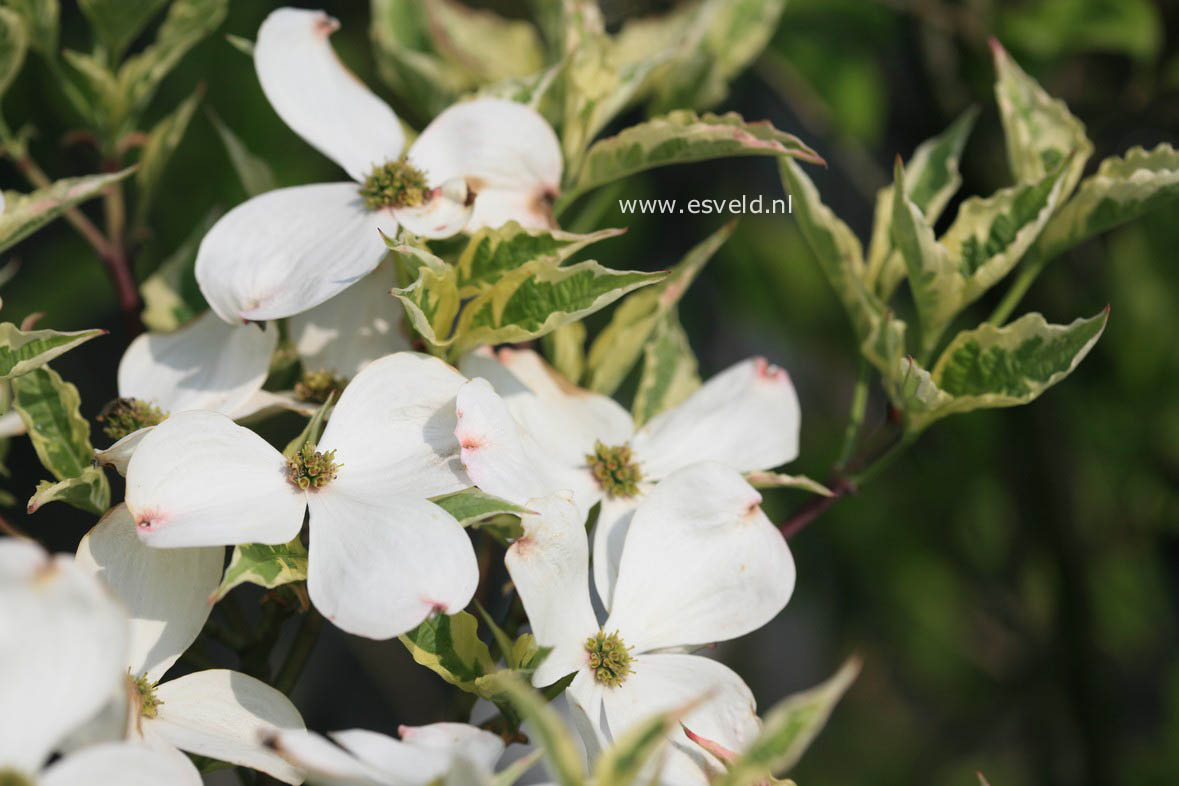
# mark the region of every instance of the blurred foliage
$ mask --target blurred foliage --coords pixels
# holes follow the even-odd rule
[[[774,624],[719,651],[746,677],[764,707],[824,678],[851,649],[862,653],[864,672],[792,776],[800,783],[973,784],[978,769],[996,786],[1171,784],[1179,766],[1179,417],[1179,355],[1170,339],[1179,334],[1179,230],[1172,208],[1081,245],[1048,267],[1022,304],[1057,322],[1112,307],[1106,334],[1070,380],[1028,407],[958,416],[942,423],[859,495],[841,501],[792,542],[800,568],[796,597]],[[989,193],[1011,181],[994,100],[987,36],[998,35],[1015,59],[1084,122],[1097,149],[1090,165],[1132,146],[1179,141],[1179,7],[1161,0],[1029,0],[1013,3],[882,0],[789,0],[768,49],[713,108],[769,120],[813,144],[831,166],[809,170],[825,201],[861,238],[869,235],[875,191],[890,182],[892,161],[944,129],[971,104],[983,110],[963,158],[963,194]],[[837,302],[790,217],[746,216],[680,303],[678,313],[706,377],[739,358],[759,351],[790,370],[804,406],[803,458],[789,469],[822,480],[836,453],[855,373],[856,341]],[[70,330],[102,326],[113,332],[55,361],[55,369],[78,386],[87,418],[115,394],[115,365],[126,343],[111,286],[89,247],[61,220],[3,253],[21,269],[0,291],[6,322],[46,311],[41,327]],[[251,38],[273,3],[233,3],[220,30],[194,46],[158,89],[140,127],[154,129],[204,85],[203,103],[286,185],[338,178],[338,172],[287,129],[266,104],[249,61],[222,34]],[[437,719],[438,699],[398,647],[330,638],[312,660],[299,702],[311,727],[384,727]],[[142,281],[189,238],[212,210],[229,208],[246,197],[210,114],[194,111],[144,218],[135,272]],[[58,76],[34,51],[41,43],[35,35],[23,71],[4,95],[5,115],[15,129],[34,119],[33,156],[54,178],[100,171],[100,152],[76,141],[87,120],[55,87]],[[724,222],[688,216],[623,216],[609,203],[595,226],[628,226],[597,258],[619,269],[664,270]],[[771,162],[747,159],[663,169],[626,180],[625,198],[778,196],[781,188]],[[366,84],[381,90],[366,3],[322,3],[344,23],[332,43]],[[27,520],[22,509],[3,511],[13,522],[71,549],[90,518],[59,504]],[[18,440],[5,459],[22,504],[43,474],[29,441]],[[82,52],[90,47],[84,14],[67,1],[61,13],[61,46]],[[603,2],[608,31],[674,2]],[[771,513],[781,520],[806,498],[800,491],[766,493]],[[886,427],[885,397],[876,389],[870,399],[868,429]],[[13,166],[2,162],[0,186],[30,190]],[[156,21],[127,45],[139,53],[154,39]],[[522,17],[525,3],[502,0],[488,5]],[[978,304],[984,314],[998,302],[1001,286]],[[958,207],[954,201],[937,226],[943,230]],[[395,92],[381,93],[402,110]]]

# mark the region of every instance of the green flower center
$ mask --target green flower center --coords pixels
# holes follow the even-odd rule
[[[293,458],[288,459],[288,480],[302,490],[313,490],[322,488],[335,479],[341,465],[336,463],[334,450],[324,452],[316,451],[312,443],[308,443],[299,449]]]
[[[14,770],[8,769],[2,769],[0,772],[0,786],[34,786],[33,781],[24,775]]]
[[[393,207],[412,207],[421,205],[425,202],[429,190],[425,174],[408,163],[404,157],[395,161],[389,161],[374,168],[361,185],[360,194],[369,210]]]
[[[638,484],[643,477],[637,463],[633,459],[632,452],[628,444],[610,448],[599,441],[595,445],[594,452],[586,455],[586,460],[591,472],[603,490],[611,497],[634,497],[638,492]]]
[[[586,639],[585,648],[589,654],[588,662],[597,682],[612,687],[616,687],[622,684],[627,676],[632,673],[631,663],[633,659],[617,632],[608,635],[602,630],[595,635]]]
[[[103,424],[103,432],[110,438],[116,441],[141,428],[157,425],[168,417],[168,413],[149,403],[135,398],[118,398],[107,404],[96,418],[98,422]]]
[[[129,673],[130,691],[132,701],[138,710],[138,718],[155,718],[158,714],[158,707],[164,703],[154,694],[158,683],[150,682],[145,675],[133,678]]]
[[[294,391],[296,398],[301,401],[321,404],[325,402],[331,394],[340,392],[347,383],[348,379],[335,375],[327,370],[316,370],[314,371],[305,371],[300,381],[295,384]]]

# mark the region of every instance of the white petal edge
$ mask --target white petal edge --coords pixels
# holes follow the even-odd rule
[[[538,643],[553,649],[533,675],[533,683],[539,687],[547,686],[586,664],[585,640],[599,631],[590,598],[588,568],[589,553],[584,526],[584,517],[568,499],[560,494],[528,501],[528,508],[535,512],[521,517],[523,535],[514,542],[505,555],[505,563],[518,592]]]
[[[138,743],[106,743],[81,750],[62,759],[47,769],[36,782],[41,786],[134,786],[201,786],[202,779],[195,766],[184,756],[169,754]]]
[[[465,379],[452,367],[438,359],[422,354],[404,352],[390,355],[370,363],[344,389],[319,442],[319,450],[337,450],[336,460],[344,465],[339,474],[341,481],[356,487],[369,486],[388,495],[404,495],[427,498],[457,491],[472,485],[459,463],[459,447],[455,435],[454,398]]]
[[[302,185],[266,192],[239,205],[218,220],[201,242],[194,269],[201,291],[217,315],[230,324],[287,317],[317,306],[366,276],[377,265],[387,250],[379,230],[395,233],[396,223],[386,211],[370,211],[365,207],[354,182]]]
[[[269,370],[270,360],[278,340],[278,329],[274,326],[229,326],[213,312],[209,311],[179,329],[168,333],[144,333],[133,340],[121,359],[118,369],[119,396],[149,402],[168,413],[193,409],[205,409],[231,414],[261,388]]]
[[[735,751],[742,751],[754,741],[760,729],[755,700],[750,690],[736,673],[719,662],[701,656],[675,653],[655,653],[637,656],[633,664],[634,671],[620,687],[603,690],[604,711],[612,737],[616,740],[654,714],[682,709],[696,702],[701,702],[685,715],[681,722],[696,733]],[[720,763],[696,746],[692,745],[678,729],[671,737],[673,748],[666,761],[660,782],[682,786],[705,786],[722,771]]]
[[[491,772],[504,752],[505,746],[501,736],[467,723],[439,722],[420,726],[399,726],[398,733],[403,742],[420,749],[443,752],[461,757],[473,763],[486,772]]]
[[[288,126],[314,147],[337,163],[357,182],[362,181],[374,166],[400,158],[405,142],[404,130],[394,112],[345,68],[332,48],[328,37],[340,26],[337,21],[323,12],[281,7],[269,15],[259,28],[254,53],[255,68],[264,93],[271,105]]]
[[[287,480],[287,463],[281,454],[257,435],[216,412],[194,411],[175,414],[151,430],[134,452],[127,469],[125,501],[141,539],[151,547],[180,547],[234,545],[244,543],[288,543],[301,530],[306,496]]]
[[[146,675],[149,681],[156,683],[198,636],[211,610],[209,597],[220,584],[225,553],[223,547],[176,549],[153,549],[143,544],[138,537],[134,520],[123,503],[112,508],[82,539],[77,549],[76,563],[102,578],[128,610],[130,621],[130,643],[127,660],[132,676]]]
[[[291,317],[289,324],[291,338],[305,369],[327,370],[350,379],[369,363],[385,355],[410,349],[410,344],[403,332],[403,309],[399,301],[390,295],[390,290],[398,285],[391,262],[383,262],[371,273],[336,296],[309,310]]]
[[[640,429],[633,443],[636,456],[640,459],[645,477],[659,479],[693,461],[713,460],[727,464],[742,472],[772,468],[793,460],[798,455],[801,414],[798,399],[788,374],[762,358],[753,358],[738,363],[712,378],[679,405],[655,417]]]
[[[701,462],[677,471],[657,485],[635,511],[625,541],[610,614],[604,629],[619,630],[624,641],[638,653],[663,648],[699,645],[734,638],[761,627],[786,606],[795,585],[795,565],[784,538],[759,508],[761,497],[736,470],[715,462]]]
[[[594,584],[600,600],[607,611],[612,608],[614,587],[616,583],[626,537],[631,520],[650,485],[641,483],[638,495],[628,498],[603,497],[593,532],[593,570]]]
[[[325,738],[315,733],[301,730],[287,731],[277,730],[263,733],[263,741],[266,746],[299,770],[306,773],[310,782],[322,786],[404,786],[404,782],[382,772],[361,761],[349,752]]]
[[[392,208],[392,214],[399,224],[417,236],[433,239],[445,238],[457,234],[467,226],[473,214],[472,192],[464,179],[453,178],[434,187],[430,192],[427,201],[419,206]]]
[[[109,466],[113,468],[122,476],[126,476],[127,468],[134,451],[154,426],[149,426],[134,431],[120,439],[106,449],[95,450],[95,459],[100,466]]]
[[[302,774],[261,742],[267,731],[274,729],[290,730],[305,728],[297,708],[282,693],[254,678],[236,671],[213,669],[190,674],[158,685],[156,695],[161,701],[156,718],[142,718],[142,723],[156,735],[182,750],[259,770],[289,784],[302,783]]]
[[[346,632],[374,639],[388,639],[413,629],[434,612],[455,614],[469,603],[478,583],[478,565],[472,544],[464,529],[449,513],[420,497],[397,495],[372,484],[348,479],[342,474],[328,486],[308,495],[310,522],[308,589],[313,604],[327,619]]]
[[[63,555],[52,557],[28,541],[0,538],[0,675],[0,762],[19,771],[34,773],[60,741],[97,713],[125,680],[128,625],[124,611],[98,579]]]
[[[561,462],[561,458],[545,451],[532,434],[517,422],[506,403],[485,379],[477,378],[465,384],[459,391],[456,403],[457,425],[455,433],[460,445],[462,463],[471,479],[483,491],[518,504],[525,504],[529,499],[545,497],[559,491],[567,491],[583,517],[601,494],[597,483],[584,467]]]
[[[514,219],[526,226],[536,226],[546,200],[557,195],[561,180],[562,160],[560,145],[553,130],[538,112],[522,104],[502,99],[484,98],[455,104],[436,117],[407,151],[410,162],[425,172],[431,186],[462,177],[475,195],[476,212],[481,212],[480,225],[491,225],[489,221]],[[478,202],[488,196],[494,204],[480,210]],[[515,200],[504,200],[504,191],[516,194]]]

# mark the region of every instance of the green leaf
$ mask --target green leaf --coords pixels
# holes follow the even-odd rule
[[[277,188],[277,182],[272,170],[265,161],[250,151],[241,140],[221,119],[210,107],[206,111],[225,148],[232,166],[247,195],[252,197]]]
[[[505,514],[519,516],[529,512],[527,509],[486,493],[476,488],[471,488],[434,498],[429,500],[449,513],[465,527],[490,517]]]
[[[46,480],[39,482],[33,495],[27,502],[27,511],[30,515],[35,512],[42,506],[51,502],[63,502],[81,510],[101,516],[110,506],[110,489],[109,484],[101,468],[90,466],[84,469],[81,475],[54,482]]]
[[[148,330],[165,332],[174,330],[198,316],[207,306],[195,277],[195,261],[200,242],[219,217],[219,213],[215,208],[205,215],[182,242],[140,286],[144,307],[141,317]]]
[[[590,244],[622,234],[624,229],[607,229],[584,235],[557,230],[525,229],[514,220],[495,228],[483,228],[473,234],[456,262],[457,282],[460,298],[478,294],[498,282],[503,275],[533,261],[545,258],[559,264]]]
[[[567,183],[555,206],[557,213],[584,192],[615,180],[655,167],[739,156],[769,156],[797,158],[823,164],[822,158],[794,135],[778,130],[767,121],[749,122],[736,113],[698,115],[690,110],[679,110],[630,127],[617,134],[594,143],[586,152],[581,166]]]
[[[203,89],[199,88],[171,113],[158,122],[148,134],[139,162],[136,178],[138,193],[137,212],[141,224],[146,218],[154,196],[169,162],[183,139],[195,110],[203,95]]]
[[[697,369],[697,360],[675,310],[671,309],[659,320],[651,336],[643,346],[644,360],[632,409],[636,426],[640,426],[662,412],[679,404],[694,392],[702,384]]]
[[[977,107],[973,107],[962,113],[942,134],[921,143],[906,166],[906,184],[908,198],[922,213],[927,223],[934,225],[952,196],[961,185],[959,166],[961,155],[978,115]],[[877,195],[874,222],[868,253],[866,280],[869,287],[874,287],[882,300],[887,301],[905,274],[905,263],[893,244],[890,231],[893,207],[893,185],[880,190]]]
[[[283,585],[307,579],[308,549],[297,536],[289,543],[276,545],[254,544],[242,544],[235,546],[221,583],[210,599],[211,604],[221,600],[233,588],[244,583],[251,583],[270,589]]]
[[[456,331],[456,351],[460,353],[484,344],[517,343],[537,338],[557,328],[596,312],[631,291],[660,281],[666,276],[666,272],[619,271],[607,268],[592,260],[561,268],[551,257],[530,262],[506,274],[492,287],[471,301],[463,310]]]
[[[22,16],[12,9],[0,7],[0,97],[2,97],[22,66],[29,43],[28,29]]]
[[[848,659],[834,676],[814,688],[788,697],[774,706],[765,716],[760,735],[716,782],[717,786],[751,786],[763,782],[769,773],[782,771],[793,767],[825,724],[835,706],[859,674],[861,663],[857,657]]]
[[[547,703],[543,697],[512,672],[500,671],[485,680],[504,694],[519,713],[530,725],[534,741],[543,751],[551,775],[560,786],[579,786],[583,783],[582,762],[578,747],[556,711]]]
[[[139,53],[127,59],[119,70],[118,79],[126,99],[131,117],[137,117],[149,103],[162,79],[175,67],[187,52],[221,24],[228,10],[228,0],[173,0],[152,44]]]
[[[1021,69],[996,40],[992,39],[991,46],[996,72],[995,90],[1005,136],[1010,167],[1018,183],[1037,183],[1067,161],[1064,190],[1066,196],[1075,186],[1093,149],[1082,123],[1071,114],[1063,101],[1052,97],[1034,80]]]
[[[459,65],[472,75],[472,80],[491,82],[534,74],[545,67],[545,52],[537,30],[532,24],[522,20],[507,19],[485,9],[473,9],[453,0],[428,0],[424,5],[435,48],[451,61]]]
[[[92,466],[93,450],[90,440],[90,425],[80,414],[80,395],[74,385],[63,380],[57,372],[47,367],[41,367],[12,379],[13,407],[20,414],[41,463],[59,480],[79,477],[87,467]]]
[[[793,488],[807,491],[822,496],[833,497],[833,492],[822,484],[804,475],[791,475],[779,473],[762,471],[749,473],[745,477],[748,483],[756,488],[770,489],[777,488]]]
[[[454,615],[435,614],[414,629],[398,637],[416,662],[432,670],[449,683],[467,692],[484,695],[484,690],[476,685],[477,680],[495,671],[496,667],[488,648],[477,635],[478,622],[474,616],[464,611]]]
[[[124,50],[143,30],[154,15],[167,4],[168,0],[79,0],[79,6],[90,22],[99,40],[107,48],[111,61],[118,61]]]
[[[124,179],[134,171],[133,167],[113,173],[61,179],[44,188],[25,194],[10,192],[4,193],[4,209],[0,217],[0,251],[7,249],[75,205],[100,194],[108,186]]]
[[[630,786],[638,781],[645,768],[670,741],[671,734],[682,734],[679,722],[690,707],[684,707],[673,711],[657,714],[638,723],[603,751],[593,769],[593,786]]]
[[[609,323],[592,342],[587,359],[588,387],[597,392],[610,395],[617,389],[638,360],[647,342],[664,316],[673,309],[704,266],[731,235],[737,224],[730,221],[687,252],[661,283],[628,297],[614,312]]]
[[[452,331],[459,307],[459,299],[456,269],[427,251],[412,246],[402,245],[393,247],[395,257],[401,266],[417,278],[408,287],[393,289],[392,293],[402,304],[413,328],[428,342],[435,347],[446,347],[453,341]]]
[[[107,330],[99,329],[65,332],[47,329],[43,330],[22,331],[11,323],[0,323],[0,380],[12,379],[40,367],[66,352],[91,339],[107,334]]]
[[[465,70],[441,57],[434,51],[425,6],[420,0],[370,0],[371,18],[370,32],[378,73],[390,88],[407,104],[422,112],[424,117],[435,117],[472,86],[469,74]]]
[[[779,171],[784,186],[793,199],[793,217],[825,276],[843,305],[860,340],[867,341],[880,331],[886,309],[883,303],[865,284],[865,266],[861,244],[850,228],[821,201],[817,189],[802,168],[789,159],[779,160]]]
[[[1179,152],[1167,144],[1161,144],[1149,151],[1137,146],[1121,157],[1110,157],[1103,161],[1095,174],[1083,180],[1072,198],[1049,220],[1036,244],[1036,253],[1046,259],[1051,258],[1089,238],[1154,210],[1174,205],[1179,193]]]
[[[931,351],[954,316],[1002,278],[1016,265],[1038,237],[1061,199],[1066,167],[1060,167],[1038,182],[1020,184],[1000,191],[988,198],[970,198],[962,204],[953,223],[939,242],[934,238],[932,229],[918,208],[909,200],[894,200],[893,240],[905,261],[922,328],[922,345],[925,352]],[[905,174],[899,162],[896,167],[896,184],[905,184]]]
[[[1107,324],[1109,310],[1091,317],[1078,319],[1067,325],[1049,325],[1041,314],[1028,314],[1002,327],[985,324],[975,329],[959,333],[945,349],[930,373],[914,367],[911,371],[903,405],[911,417],[906,429],[917,433],[935,421],[950,414],[984,408],[1015,406],[1028,403],[1070,374],[1093,347]]]
[[[552,366],[569,381],[576,385],[584,372],[586,360],[585,355],[586,328],[584,322],[572,322],[553,331],[542,337],[542,345],[546,356]]]
[[[54,58],[57,54],[60,9],[58,0],[8,0],[7,4],[10,9],[20,15],[28,35],[28,45],[45,57]]]

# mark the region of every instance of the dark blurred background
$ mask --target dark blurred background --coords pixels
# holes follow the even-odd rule
[[[1023,304],[1057,323],[1113,307],[1107,333],[1073,376],[1029,407],[957,415],[934,426],[903,458],[854,497],[842,500],[793,540],[800,581],[789,607],[765,629],[718,650],[751,684],[763,708],[828,676],[854,650],[865,657],[864,672],[793,776],[800,784],[971,785],[980,769],[995,786],[1179,783],[1179,570],[1179,307],[1179,223],[1169,210],[1086,244],[1050,265]],[[996,34],[1021,65],[1086,123],[1099,160],[1132,146],[1179,140],[1179,4],[1146,0],[876,0],[790,0],[768,51],[738,80],[722,107],[797,133],[829,160],[829,169],[809,169],[825,200],[866,242],[874,197],[897,153],[905,157],[972,103],[984,110],[963,159],[964,195],[987,194],[1010,182],[994,100],[987,36]],[[855,344],[849,325],[789,216],[747,216],[686,297],[681,312],[706,377],[749,354],[762,353],[791,371],[805,411],[802,456],[790,469],[822,479],[835,458],[855,373]],[[60,220],[8,252],[23,265],[1,292],[6,321],[45,311],[41,326],[67,329],[106,326],[112,334],[56,361],[57,370],[80,387],[87,417],[115,395],[114,369],[127,341],[109,282],[91,250]],[[440,679],[411,663],[399,642],[365,642],[328,631],[293,697],[312,728],[368,727],[392,733],[397,724],[437,721],[454,712]],[[341,178],[341,173],[286,128],[265,102],[249,61],[217,33],[191,52],[152,105],[161,116],[204,82],[205,100],[274,170],[281,186]],[[228,208],[246,198],[209,119],[199,111],[167,173],[135,266],[142,279],[215,208]],[[31,57],[3,104],[11,127],[35,121],[34,156],[54,178],[97,170],[96,153],[62,139],[79,124],[42,62]],[[723,198],[782,195],[774,165],[763,158],[662,169],[627,181],[626,197]],[[615,267],[662,269],[726,220],[715,216],[624,216],[612,209],[602,224],[629,227],[627,235],[595,247],[595,257]],[[59,504],[27,517],[22,504],[44,474],[26,440],[12,441],[6,485],[20,502],[3,516],[59,549],[72,549],[93,519]],[[343,59],[377,92],[395,102],[374,74],[366,3],[323,3],[344,24],[333,40]],[[236,2],[222,31],[250,38],[274,3]],[[73,3],[65,2],[63,45],[88,50],[88,30]],[[768,510],[780,520],[807,500],[798,492],[768,492]],[[606,2],[609,23],[670,4]],[[0,186],[28,190],[8,162],[0,164]],[[868,419],[882,423],[885,403],[877,389]],[[973,311],[981,321],[996,302],[994,293]],[[498,2],[498,10],[522,16],[521,3]],[[275,434],[293,436],[298,423],[278,422]]]

